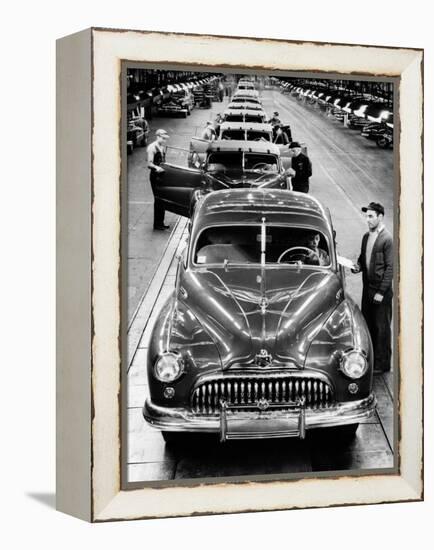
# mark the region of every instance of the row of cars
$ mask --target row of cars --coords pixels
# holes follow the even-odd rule
[[[299,86],[286,82],[281,82],[281,92],[292,95],[298,99],[327,110],[330,115],[343,122],[350,129],[359,130],[362,136],[375,142],[378,147],[385,149],[393,146],[393,113],[386,102],[371,99],[364,95],[351,95],[347,90],[328,91],[321,88],[310,88]]]
[[[238,87],[228,107],[218,118],[215,124],[216,140],[193,137],[190,142],[187,166],[182,166],[166,163],[162,165],[164,170],[154,191],[167,210],[177,214],[190,217],[197,203],[209,192],[221,189],[245,187],[252,188],[272,188],[289,189],[291,185],[290,171],[292,150],[287,145],[274,143],[273,125],[268,122],[268,117],[263,108],[257,91]]]
[[[221,100],[222,96],[220,92],[220,80],[217,76],[197,81],[166,86],[165,91],[161,90],[151,101],[150,97],[143,97],[143,95],[128,94],[127,100],[128,106],[127,149],[127,153],[130,154],[138,147],[143,147],[147,145],[149,130],[149,126],[144,116],[144,109],[142,105],[146,102],[150,102],[154,105],[158,116],[179,116],[187,118],[195,107],[203,107],[207,108],[211,107],[212,101]]]
[[[223,97],[221,79],[216,77],[210,79],[205,82],[198,83],[190,88],[186,87],[173,91],[171,95],[158,106],[157,112],[160,116],[164,115],[175,116],[179,115],[185,118],[190,115],[192,111],[195,107],[202,108],[211,108],[213,101],[222,101]]]
[[[175,286],[157,318],[148,343],[147,369],[150,388],[142,411],[146,422],[161,430],[166,443],[184,442],[186,433],[217,434],[220,440],[295,437],[303,439],[308,429],[325,428],[339,430],[340,435],[353,436],[359,423],[374,413],[375,405],[372,383],[373,352],[369,333],[362,314],[346,291],[344,269],[336,250],[335,233],[329,211],[312,196],[288,190],[286,163],[277,145],[267,140],[250,140],[246,134],[242,139],[219,139],[209,142],[198,155],[199,166],[177,167],[166,164],[156,191],[169,210],[189,216],[187,243],[179,257]],[[253,87],[251,81],[241,79],[235,98]]]

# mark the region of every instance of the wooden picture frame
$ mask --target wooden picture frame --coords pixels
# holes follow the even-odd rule
[[[422,345],[423,313],[423,158],[423,51],[414,49],[210,36],[92,28],[59,40],[57,46],[57,424],[57,506],[59,510],[92,522],[159,517],[242,512],[421,500],[423,496],[423,368]],[[247,68],[277,72],[353,75],[397,78],[399,86],[399,273],[395,280],[399,290],[398,346],[399,350],[399,393],[398,468],[394,473],[318,478],[180,485],[161,488],[149,487],[124,490],[121,483],[121,270],[120,252],[121,232],[121,68],[124,61],[212,68]]]

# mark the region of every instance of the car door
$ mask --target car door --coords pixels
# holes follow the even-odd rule
[[[188,158],[188,166],[191,168],[199,168],[201,164],[205,161],[206,153],[210,143],[208,140],[200,138],[193,137],[190,142],[190,150]]]
[[[203,176],[202,170],[193,168],[189,168],[166,163],[160,165],[165,171],[159,174],[154,191],[155,197],[161,200],[167,210],[182,216],[189,217],[193,194],[195,190],[201,187]]]

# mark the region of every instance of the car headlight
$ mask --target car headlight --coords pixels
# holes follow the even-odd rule
[[[155,376],[159,381],[164,382],[172,382],[181,376],[183,369],[183,363],[180,356],[174,353],[168,353],[165,353],[159,357],[154,366],[154,372]]]
[[[340,368],[344,374],[350,378],[354,379],[358,379],[362,377],[367,371],[368,367],[368,363],[366,357],[362,351],[356,350],[349,350],[343,354],[341,359]]]

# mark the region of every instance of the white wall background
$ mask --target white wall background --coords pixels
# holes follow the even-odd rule
[[[1,343],[0,354],[1,376],[1,520],[0,539],[4,548],[107,548],[157,547],[162,548],[230,547],[273,548],[279,547],[318,548],[383,548],[387,546],[428,548],[432,544],[433,498],[433,379],[429,343],[433,330],[433,185],[433,171],[429,147],[433,142],[433,36],[430,3],[419,0],[403,4],[387,0],[352,3],[333,0],[238,2],[223,0],[205,0],[98,2],[80,0],[51,2],[40,0],[3,3],[1,40],[2,78],[0,87],[1,163],[0,233],[1,237]],[[426,342],[426,503],[373,506],[109,524],[92,526],[54,511],[54,412],[55,390],[54,341],[55,181],[55,39],[90,26],[218,34],[426,48],[425,85],[425,143],[429,145],[425,156],[426,206]]]

